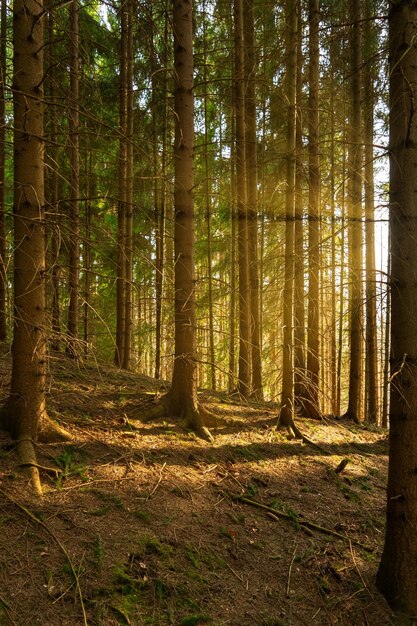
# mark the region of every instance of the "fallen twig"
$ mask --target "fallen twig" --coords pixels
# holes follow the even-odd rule
[[[346,542],[359,546],[367,552],[372,553],[374,550],[370,547],[343,534],[333,530],[298,517],[294,518],[294,515],[290,515],[251,499],[235,494],[229,494],[234,499],[256,507],[260,508],[277,516],[278,517],[289,520],[296,523],[301,527],[305,527],[318,532],[339,538]]]
[[[166,462],[165,461],[161,468],[159,478],[156,484],[152,490],[147,497],[145,501],[148,501],[156,491],[162,481],[163,471],[166,466]]]
[[[84,626],[88,626],[88,624],[83,597],[79,581],[79,578],[72,561],[65,547],[54,533],[48,526],[48,525],[34,515],[31,511],[15,500],[2,489],[0,491],[4,497],[12,503],[28,517],[34,522],[44,528],[57,544],[65,556],[67,560],[74,578],[83,616],[83,620]]]

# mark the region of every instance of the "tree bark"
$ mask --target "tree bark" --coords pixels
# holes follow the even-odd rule
[[[258,180],[257,147],[256,100],[256,70],[257,66],[255,48],[254,11],[253,0],[244,0],[244,38],[245,110],[245,138],[246,160],[247,208],[250,297],[250,330],[251,352],[251,395],[258,400],[263,398],[262,379],[261,336],[259,298],[258,230]]]
[[[293,321],[294,299],[294,226],[295,204],[295,171],[296,107],[297,57],[298,0],[287,0],[286,6],[287,24],[287,51],[288,59],[287,64],[286,91],[288,104],[287,115],[287,136],[286,143],[287,161],[285,211],[285,271],[283,295],[283,367],[281,397],[281,406],[278,421],[279,426],[293,427],[294,409],[294,374],[293,351]]]
[[[126,230],[125,235],[125,253],[124,257],[125,269],[124,273],[125,283],[125,294],[124,303],[125,307],[124,320],[123,356],[121,365],[123,369],[129,369],[131,360],[132,330],[132,322],[133,308],[132,304],[133,288],[133,161],[134,157],[133,146],[133,32],[133,8],[130,0],[126,0],[127,21],[126,46],[127,63],[126,74],[126,96],[127,100],[126,105],[126,197],[125,226]]]
[[[366,351],[365,373],[366,379],[366,421],[374,424],[378,424],[379,412],[378,387],[378,369],[376,311],[376,279],[375,256],[375,218],[374,195],[374,156],[373,143],[375,94],[374,81],[374,64],[372,59],[376,49],[376,35],[372,27],[371,18],[373,14],[371,2],[368,1],[365,5],[364,39],[367,61],[364,65],[363,77],[364,91],[364,135],[365,149],[364,153],[365,165],[365,223],[366,257],[366,331],[365,339]]]
[[[126,216],[127,160],[127,113],[128,91],[128,39],[127,35],[128,27],[128,2],[124,0],[121,5],[120,12],[120,73],[119,96],[119,141],[118,184],[118,220],[117,243],[117,270],[116,293],[116,345],[114,361],[116,366],[123,366],[124,354],[126,319]]]
[[[360,409],[361,399],[362,365],[362,231],[362,155],[361,74],[361,13],[359,0],[353,0],[350,4],[350,20],[352,25],[351,56],[351,96],[349,158],[349,225],[348,229],[349,246],[350,308],[350,358],[349,381],[349,399],[346,417],[360,423],[362,417]]]
[[[41,0],[15,0],[13,7],[14,27],[13,39],[14,59],[13,71],[14,137],[14,328],[12,377],[10,396],[1,413],[2,422],[19,443],[18,450],[21,464],[31,464],[28,469],[35,493],[42,493],[33,444],[37,437],[38,427],[45,412],[45,368],[46,354],[45,331],[45,264],[44,231],[44,202],[43,77],[43,5]]]
[[[320,311],[319,288],[320,258],[320,164],[319,139],[319,0],[309,0],[309,114],[308,118],[309,136],[309,209],[308,213],[309,235],[308,273],[309,277],[308,288],[308,322],[307,345],[306,396],[304,407],[304,414],[310,418],[321,419],[319,400],[319,374],[320,370],[319,351],[319,329]]]
[[[236,171],[237,207],[238,231],[238,258],[239,272],[238,276],[239,290],[239,345],[238,368],[238,392],[244,399],[250,395],[251,373],[250,326],[250,291],[248,245],[248,229],[246,171],[245,124],[245,103],[244,61],[243,20],[243,0],[234,0],[235,55],[235,108],[236,120],[235,124],[236,142],[235,153]]]
[[[7,280],[6,275],[6,218],[5,195],[5,173],[6,153],[5,149],[6,141],[6,91],[5,87],[6,65],[7,9],[6,1],[1,2],[0,29],[0,341],[4,341],[7,336],[6,307]]]
[[[417,613],[417,546],[415,530],[417,526],[417,473],[416,469],[417,449],[417,331],[415,313],[417,309],[417,259],[416,248],[417,226],[417,192],[415,182],[417,163],[417,119],[415,113],[417,86],[415,69],[417,65],[417,3],[401,0],[394,0],[391,4],[388,19],[389,28],[390,100],[390,218],[392,257],[391,283],[392,287],[391,368],[391,381],[388,485],[387,492],[387,520],[385,541],[382,558],[377,576],[377,585],[393,609],[412,619]]]
[[[78,309],[79,293],[79,259],[80,255],[79,230],[79,194],[80,185],[79,140],[79,34],[78,18],[79,8],[78,0],[72,0],[70,7],[71,39],[70,91],[69,129],[70,133],[71,168],[70,183],[71,190],[70,195],[70,217],[69,240],[68,246],[69,250],[69,295],[68,318],[68,353],[73,357],[77,356],[77,348],[79,313]]]
[[[184,419],[188,427],[195,431],[201,437],[211,441],[213,437],[204,422],[208,414],[198,403],[197,392],[196,331],[195,288],[195,244],[194,221],[194,109],[193,52],[193,0],[173,0],[174,64],[174,104],[175,126],[174,157],[174,245],[175,267],[174,285],[175,291],[175,347],[173,377],[171,387],[167,394],[153,410],[144,415],[144,420],[168,414]]]

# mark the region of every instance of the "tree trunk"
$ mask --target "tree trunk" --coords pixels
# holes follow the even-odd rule
[[[239,345],[238,368],[238,391],[243,398],[247,398],[250,393],[251,367],[250,332],[250,292],[248,246],[247,201],[246,173],[245,132],[244,102],[245,98],[244,69],[243,13],[243,0],[234,0],[235,51],[235,106],[236,120],[235,124],[236,140],[235,154],[236,164],[237,209],[238,229],[238,254],[239,276]]]
[[[170,390],[157,406],[144,415],[144,420],[168,414],[183,418],[188,426],[203,438],[212,441],[212,436],[204,423],[206,412],[199,406],[197,396],[196,327],[195,292],[195,245],[194,222],[194,107],[193,54],[193,5],[191,0],[173,0],[174,64],[174,104],[175,126],[174,157],[174,245],[175,267],[174,285],[175,293],[175,353],[172,383]]]
[[[120,73],[119,96],[119,155],[118,178],[118,220],[117,249],[118,257],[117,261],[116,304],[116,345],[114,361],[116,366],[122,366],[124,358],[124,350],[126,319],[126,217],[127,157],[127,113],[128,91],[128,39],[127,35],[128,25],[128,11],[127,0],[123,0],[120,10]]]
[[[72,0],[70,7],[71,35],[70,96],[69,129],[70,133],[71,167],[70,185],[71,189],[70,202],[69,255],[69,296],[68,319],[68,353],[74,358],[77,354],[78,326],[79,316],[78,308],[79,292],[79,190],[79,177],[80,173],[79,154],[79,64],[79,34],[78,19],[79,7],[78,0]]]
[[[350,20],[352,25],[351,58],[351,95],[349,161],[349,179],[350,183],[349,194],[349,253],[350,301],[350,358],[349,381],[349,399],[346,417],[356,422],[360,422],[362,418],[360,410],[362,371],[362,238],[362,173],[361,90],[361,20],[360,0],[352,0],[350,7]]]
[[[294,414],[293,357],[293,312],[294,304],[293,300],[294,288],[294,226],[295,204],[295,169],[296,105],[297,59],[298,0],[287,0],[286,6],[287,24],[287,49],[288,59],[287,64],[286,91],[288,104],[287,117],[287,139],[286,143],[287,161],[285,210],[285,267],[283,313],[283,366],[281,400],[281,405],[278,423],[283,426],[292,427]]]
[[[15,0],[13,8],[14,26],[13,40],[14,54],[14,81],[13,85],[14,123],[14,328],[12,376],[10,397],[2,410],[2,422],[18,442],[18,451],[21,464],[26,464],[36,493],[42,492],[33,443],[37,437],[38,427],[45,411],[45,368],[46,354],[45,331],[45,259],[44,236],[44,192],[43,91],[43,11],[42,0]]]
[[[51,345],[52,349],[58,351],[60,347],[61,331],[60,290],[60,276],[61,272],[60,257],[60,243],[61,239],[58,213],[59,209],[58,150],[58,131],[56,97],[56,66],[53,11],[49,15],[48,27],[49,35],[49,69],[48,73],[49,83],[49,102],[50,144],[48,151],[49,159],[48,180],[49,196],[48,200],[50,229],[51,233],[50,240],[50,269],[52,300],[51,307],[51,316],[52,338]]]
[[[134,156],[133,149],[133,28],[132,24],[133,20],[133,8],[130,0],[126,0],[127,21],[126,46],[127,61],[126,92],[127,101],[126,104],[126,201],[125,226],[126,230],[125,237],[125,253],[124,257],[125,269],[124,273],[125,281],[125,294],[124,303],[125,307],[124,318],[123,356],[121,365],[123,369],[129,369],[131,358],[132,322],[133,309],[132,305],[133,283],[133,160]]]
[[[321,418],[319,403],[319,373],[320,369],[319,354],[319,323],[320,317],[319,284],[320,262],[320,165],[319,142],[319,0],[309,0],[309,112],[308,120],[309,132],[309,210],[308,214],[309,234],[309,249],[308,260],[309,264],[308,305],[307,359],[306,382],[306,397],[304,411],[306,416],[317,419]]]
[[[6,143],[6,102],[5,98],[6,92],[5,86],[6,64],[7,8],[6,0],[1,2],[0,29],[0,341],[4,341],[7,336],[6,307],[6,288],[7,284],[6,273],[6,220],[5,197],[5,171],[6,153],[5,149]]]
[[[364,65],[363,77],[364,89],[364,132],[365,150],[364,154],[365,162],[365,225],[366,247],[366,334],[365,338],[366,352],[365,374],[366,378],[366,421],[377,425],[379,416],[378,391],[378,368],[377,345],[376,308],[376,280],[375,257],[375,219],[374,196],[374,170],[373,163],[374,159],[373,142],[375,96],[374,81],[374,64],[372,58],[375,53],[376,45],[376,35],[372,28],[371,19],[373,13],[371,3],[367,1],[366,6],[364,42],[366,47],[367,61]]]
[[[263,397],[262,382],[261,337],[259,300],[258,228],[258,203],[257,199],[258,189],[256,103],[256,70],[257,66],[255,50],[254,13],[253,0],[244,0],[244,35],[245,113],[246,182],[247,188],[248,249],[249,261],[250,303],[251,374],[252,378],[251,392],[254,398],[260,401]]]
[[[207,267],[208,289],[209,328],[208,336],[210,364],[210,372],[211,388],[216,391],[216,375],[215,352],[214,327],[213,294],[212,246],[211,221],[211,189],[209,159],[209,130],[208,97],[207,87],[208,83],[207,70],[207,41],[206,24],[207,18],[204,14],[203,32],[203,46],[204,64],[203,73],[205,89],[204,100],[204,139],[205,145],[204,160],[205,190],[204,188],[205,203],[205,212],[207,236]],[[205,13],[205,5],[203,4],[204,13]]]
[[[393,609],[404,614],[412,621],[417,612],[417,544],[416,540],[417,514],[417,474],[416,470],[417,448],[417,331],[415,313],[417,309],[417,258],[416,249],[417,227],[417,192],[415,182],[415,174],[417,166],[417,119],[415,115],[417,89],[415,70],[417,63],[417,44],[415,38],[417,26],[417,3],[401,0],[393,0],[388,18],[389,28],[390,90],[390,217],[392,258],[392,295],[390,433],[389,438],[390,446],[387,497],[387,522],[384,549],[377,577],[377,585]]]
[[[305,395],[306,357],[305,342],[305,305],[304,286],[305,274],[304,251],[303,198],[303,183],[304,179],[303,166],[303,138],[302,97],[302,67],[303,63],[302,52],[303,35],[301,23],[298,28],[297,41],[297,93],[296,98],[297,102],[296,119],[296,161],[295,184],[295,231],[294,306],[294,396],[296,405],[302,408]]]

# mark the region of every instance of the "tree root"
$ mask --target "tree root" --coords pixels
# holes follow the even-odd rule
[[[217,424],[217,418],[209,411],[197,403],[190,403],[190,405],[184,409],[178,417],[184,420],[187,427],[194,432],[197,436],[206,441],[210,442],[215,441],[208,427]],[[161,417],[166,417],[175,414],[171,407],[169,392],[162,398],[161,398],[157,404],[145,410],[142,414],[138,415],[138,419],[145,423]]]
[[[66,429],[62,427],[55,421],[45,414],[43,418],[42,418],[37,437],[38,441],[45,443],[52,443],[63,442],[72,440],[72,435]]]
[[[40,496],[44,495],[41,483],[34,445],[32,440],[28,439],[22,439],[17,442],[17,450],[20,463],[18,464],[25,469],[25,472],[30,479],[35,495]]]

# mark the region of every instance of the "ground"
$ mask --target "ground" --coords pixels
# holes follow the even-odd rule
[[[18,468],[15,447],[4,432],[0,439],[0,625],[41,626],[95,625],[256,626],[323,625],[378,626],[398,623],[373,584],[383,542],[387,446],[386,433],[335,420],[319,422],[299,419],[299,427],[322,449],[294,440],[275,430],[277,407],[271,404],[237,404],[225,395],[203,392],[201,397],[220,421],[213,430],[214,443],[203,442],[181,428],[174,418],[142,424],[140,418],[142,409],[163,392],[163,385],[152,379],[94,363],[76,364],[62,356],[50,360],[49,413],[71,432],[73,440],[65,444],[38,444],[38,464],[60,470],[59,475],[42,471],[45,494],[41,500],[30,494],[24,473]],[[0,401],[7,396],[10,368],[7,357],[0,366]],[[344,458],[348,462],[343,472],[334,472]]]

